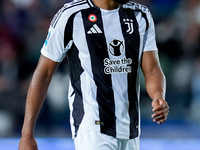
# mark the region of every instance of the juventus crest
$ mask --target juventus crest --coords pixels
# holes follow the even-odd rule
[[[125,19],[123,20],[127,26],[127,28],[126,32],[130,34],[132,34],[134,32],[133,21],[132,19]]]

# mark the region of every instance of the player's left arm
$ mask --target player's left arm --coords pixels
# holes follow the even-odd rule
[[[152,107],[153,107],[152,111],[154,112],[152,116],[154,122],[156,122],[159,124],[160,124],[164,123],[167,119],[169,111],[169,107],[167,102],[165,100],[166,84],[166,80],[159,63],[158,52],[156,51],[148,51],[143,53],[142,65],[142,69],[145,79],[146,88],[149,95],[153,101],[152,102]]]

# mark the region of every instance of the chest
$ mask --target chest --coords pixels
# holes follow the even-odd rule
[[[143,37],[145,33],[146,26],[145,19],[143,19],[142,14],[139,12],[128,9],[126,10],[120,9],[112,10],[112,11],[97,9],[88,9],[80,12],[74,17],[73,24],[73,38],[74,44],[77,48],[81,56],[86,59],[89,57],[88,52],[93,55],[98,55],[97,62],[100,57],[101,61],[108,57],[112,60],[120,60],[125,58],[129,58],[133,59],[138,58],[139,50],[140,52],[143,42]]]

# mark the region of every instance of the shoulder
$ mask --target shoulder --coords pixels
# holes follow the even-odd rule
[[[65,23],[67,19],[68,21],[68,18],[74,14],[78,13],[81,10],[86,9],[92,6],[91,5],[88,1],[89,0],[74,0],[74,1],[67,3],[61,8],[58,11],[54,16],[51,23],[52,28],[53,26],[54,28],[57,23],[59,19],[61,23],[62,22],[64,21]]]
[[[77,10],[78,11],[81,9],[86,8],[91,6],[91,5],[88,0],[74,0],[70,2],[65,4],[63,7],[64,8],[60,8],[64,11],[67,10],[69,10],[75,7]]]
[[[127,8],[128,10],[128,8],[133,10],[134,11],[141,11],[142,13],[146,13],[146,14],[150,13],[149,9],[145,6],[141,4],[130,1],[122,6],[124,7],[122,8]]]
[[[74,1],[67,3],[57,12],[60,12],[65,15],[66,14],[72,14],[78,12],[83,9],[87,9],[87,8],[91,7],[91,5],[88,0],[74,0]]]
[[[123,5],[124,10],[125,9],[129,9],[133,11],[137,14],[141,14],[140,15],[136,15],[136,17],[139,17],[140,19],[140,17],[144,19],[146,23],[146,30],[148,30],[150,25],[151,24],[152,24],[153,19],[150,11],[147,7],[141,4],[130,1],[129,2]]]

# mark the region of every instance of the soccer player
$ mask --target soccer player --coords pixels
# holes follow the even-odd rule
[[[38,64],[33,76],[28,92],[26,104],[25,117],[22,131],[22,135],[19,146],[19,150],[37,150],[37,144],[34,137],[34,128],[37,117],[41,107],[44,101],[51,78],[58,65],[67,54],[70,75],[69,98],[71,131],[74,141],[76,150],[139,150],[140,122],[139,93],[139,76],[141,67],[145,78],[146,88],[148,93],[152,100],[153,112],[152,118],[154,122],[161,124],[166,121],[169,110],[168,104],[165,100],[165,88],[166,82],[159,63],[157,46],[156,48],[154,25],[152,17],[149,11],[145,6],[126,0],[79,0],[65,4],[63,8],[59,10],[52,20],[47,38],[41,50],[41,56]]]

